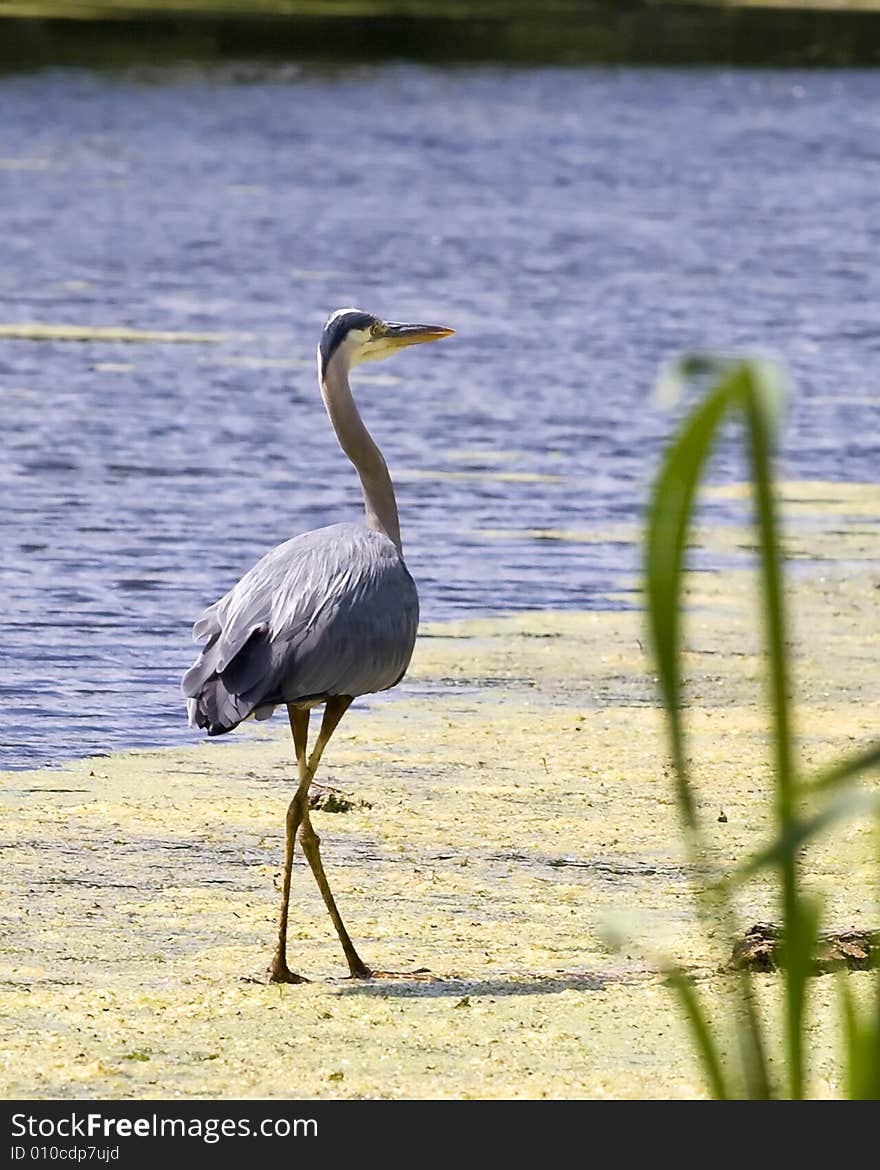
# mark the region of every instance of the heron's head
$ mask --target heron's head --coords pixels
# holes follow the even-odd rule
[[[348,308],[335,311],[326,323],[318,351],[319,367],[323,376],[331,359],[338,354],[349,368],[363,362],[383,359],[410,345],[439,339],[451,335],[455,330],[440,326],[386,322],[358,309]]]

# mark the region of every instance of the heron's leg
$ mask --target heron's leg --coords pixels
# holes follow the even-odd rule
[[[320,730],[313,749],[308,761],[308,768],[311,780],[314,776],[325,748],[336,728],[353,700],[351,696],[335,696],[327,700]]]
[[[305,979],[289,970],[286,958],[288,917],[292,865],[296,835],[308,810],[308,792],[311,776],[306,758],[308,729],[310,713],[308,709],[299,709],[288,705],[289,718],[294,741],[299,780],[297,790],[288,808],[286,820],[286,842],[281,906],[277,947],[269,974],[273,982],[300,983]]]
[[[331,891],[322,863],[319,850],[320,840],[310,822],[308,811],[306,809],[300,832],[300,839],[303,849],[332,920],[347,960],[351,974],[354,978],[371,978],[372,972],[359,957],[350,938],[340,915]]]
[[[322,863],[319,850],[320,840],[310,822],[308,805],[303,814],[300,835],[301,844],[334,925],[353,977],[358,978],[370,978],[372,973],[359,957],[342,920],[331,891]],[[321,729],[308,763],[309,774],[313,777],[324,749],[339,722],[352,701],[350,697],[340,696],[329,699],[326,704]]]

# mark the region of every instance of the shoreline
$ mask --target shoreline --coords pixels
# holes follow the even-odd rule
[[[347,813],[314,812],[329,880],[364,960],[391,971],[429,967],[433,978],[351,984],[323,905],[300,856],[295,866],[290,935],[290,965],[315,981],[300,988],[262,983],[274,936],[285,810],[293,771],[289,735],[276,718],[260,736],[228,744],[136,751],[71,763],[62,770],[2,774],[4,939],[0,947],[0,1001],[15,1024],[0,1063],[0,1092],[22,1098],[279,1097],[701,1097],[704,1093],[683,1024],[651,963],[655,953],[672,954],[698,974],[704,997],[718,1009],[725,991],[725,940],[707,939],[695,924],[689,881],[639,611],[528,614],[452,623],[420,640],[413,676],[433,690],[351,710],[331,743],[318,778],[353,802]],[[790,577],[800,753],[813,768],[874,738],[880,719],[876,593],[880,555],[880,504],[868,488],[839,490],[832,508],[816,485],[787,507],[803,513],[787,539],[829,559]],[[687,629],[688,723],[708,833],[722,865],[731,865],[765,841],[769,798],[760,652],[751,573],[740,569],[691,575]],[[871,926],[878,890],[869,831],[847,823],[812,848],[804,865],[812,886],[828,895],[831,927]],[[836,1062],[837,992],[834,979],[811,980],[813,1094],[832,1097],[843,1091]],[[742,925],[776,916],[772,892],[759,881],[742,893]],[[757,979],[767,1018],[775,1019],[777,978]],[[609,924],[630,940],[620,953],[605,945]],[[849,975],[857,995],[869,990],[871,975]]]
[[[429,620],[421,623],[413,660],[402,682],[390,691],[364,696],[356,701],[353,712],[381,709],[402,699],[430,700],[453,696],[461,688],[472,691],[497,686],[505,674],[486,678],[471,654],[474,676],[468,679],[464,665],[469,659],[469,645],[484,638],[487,651],[501,631],[521,632],[524,638],[562,637],[558,630],[573,630],[572,621],[616,615],[633,627],[633,638],[645,642],[643,610],[638,578],[625,576],[602,595],[608,608],[533,610],[501,610],[472,617]],[[789,579],[821,572],[823,565],[841,562],[860,568],[880,563],[880,485],[868,482],[809,480],[782,480],[777,486],[782,506],[783,543]],[[135,752],[185,751],[207,745],[212,750],[225,751],[240,743],[262,743],[280,722],[288,726],[277,710],[271,723],[260,724],[248,719],[230,734],[211,740],[194,732],[191,740],[169,738],[163,742],[135,742],[90,754],[86,752],[55,760],[50,764],[22,762],[21,766],[0,766],[0,781],[32,772],[56,773],[86,760],[101,761]],[[489,543],[514,537],[582,546],[587,557],[591,545],[609,542],[636,547],[642,538],[642,524],[627,520],[601,529],[475,529]],[[743,524],[708,520],[694,528],[689,545],[694,550],[742,573],[754,547],[752,532]],[[705,500],[746,515],[749,485],[736,482],[703,486]],[[493,658],[496,666],[516,679],[533,662],[527,654],[519,664]],[[653,686],[642,685],[637,702],[652,706],[657,701]],[[694,570],[696,579],[724,569]],[[181,703],[179,725],[185,729],[187,712]],[[448,654],[433,652],[438,647],[452,648]],[[642,663],[645,679],[650,672],[648,662]],[[757,631],[758,613],[752,617]],[[539,632],[553,627],[557,633]],[[557,692],[566,703],[565,692]]]
[[[629,0],[625,7],[610,0],[555,0],[550,5],[502,4],[489,0],[470,5],[466,18],[455,0],[413,0],[403,9],[380,0],[366,0],[343,8],[317,0],[279,6],[269,0],[255,10],[237,0],[180,3],[64,2],[12,0],[0,7],[0,70],[22,70],[61,65],[116,68],[130,66],[242,59],[336,61],[412,60],[436,63],[535,65],[717,65],[811,67],[847,67],[880,65],[880,4],[873,0],[847,5],[824,2],[791,3],[784,0],[746,0],[737,4],[712,0]]]

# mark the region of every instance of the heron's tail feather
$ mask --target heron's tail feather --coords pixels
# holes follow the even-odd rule
[[[242,702],[239,696],[230,693],[225,687],[221,678],[215,675],[206,682],[197,694],[188,698],[187,705],[190,727],[206,729],[209,736],[224,734],[234,729],[251,711],[251,704]]]
[[[183,676],[181,690],[186,697],[190,726],[206,729],[210,737],[230,731],[253,712],[260,718],[266,718],[277,700],[266,689],[271,680],[271,649],[262,626],[254,626],[234,641],[220,634],[214,635],[191,668]]]

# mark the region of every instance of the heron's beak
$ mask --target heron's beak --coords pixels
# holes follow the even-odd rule
[[[440,326],[417,324],[408,324],[393,322],[386,322],[384,338],[396,349],[414,344],[441,339],[454,333],[453,329]]]

